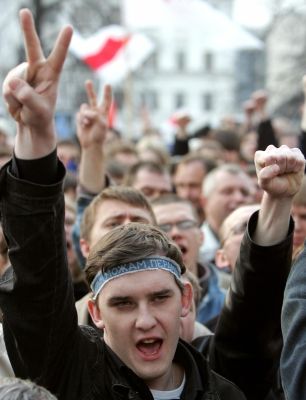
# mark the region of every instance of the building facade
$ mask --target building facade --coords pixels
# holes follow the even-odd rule
[[[137,138],[143,126],[143,114],[146,113],[153,127],[160,127],[169,119],[175,110],[183,108],[188,110],[193,118],[194,128],[206,124],[217,125],[223,116],[231,114],[239,114],[242,103],[254,89],[254,82],[258,82],[258,70],[248,68],[255,63],[245,60],[255,60],[261,55],[257,52],[250,52],[247,58],[244,53],[228,50],[209,49],[202,36],[193,32],[192,27],[186,32],[161,30],[150,30],[145,32],[155,43],[155,51],[139,70],[131,75],[120,85],[114,88],[118,112],[117,124],[120,129],[130,137]],[[17,0],[8,3],[0,0],[9,18],[2,17],[0,42],[1,51],[5,51],[5,59],[0,68],[0,77],[4,77],[9,69],[23,59],[21,34],[18,23],[18,7],[29,6],[37,16],[37,22],[44,51],[48,53],[61,26],[67,22],[72,23],[83,36],[91,35],[103,26],[113,23],[120,23],[121,7],[121,0],[110,0],[101,2],[97,0],[64,0]],[[91,77],[98,87],[98,80],[82,62],[69,54],[65,64],[60,86],[56,118],[60,137],[66,138],[74,135],[74,117],[78,107],[86,100],[84,81]],[[210,3],[230,15],[232,7],[232,0],[209,0]]]

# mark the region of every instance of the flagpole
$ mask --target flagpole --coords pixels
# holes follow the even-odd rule
[[[126,119],[126,135],[127,139],[132,141],[134,137],[134,128],[133,130],[134,122],[134,111],[133,90],[133,80],[132,73],[129,71],[124,81],[123,93],[124,97],[125,121]]]
[[[128,68],[127,76],[124,80],[123,85],[123,109],[124,121],[126,122],[126,126],[124,128],[125,133],[128,140],[133,140],[134,132],[133,128],[134,122],[134,112],[133,89],[133,79],[132,74],[130,68]],[[125,22],[124,13],[124,4],[121,8],[121,25],[128,33],[128,29]],[[125,48],[124,53],[125,59],[127,64],[129,63],[128,56],[126,49]]]

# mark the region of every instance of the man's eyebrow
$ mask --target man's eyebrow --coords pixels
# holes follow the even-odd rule
[[[174,292],[173,291],[172,289],[161,289],[163,290],[153,292],[149,294],[150,297],[163,296],[170,295]]]
[[[132,296],[113,296],[107,300],[107,304],[110,305],[110,306],[120,302],[130,301],[134,300]],[[170,295],[174,292],[173,291],[172,289],[163,289],[159,291],[150,292],[147,296],[150,298],[153,298],[159,296],[163,296]]]
[[[117,215],[113,215],[108,217],[103,221],[106,222],[113,220],[116,220],[122,218],[123,214],[115,214]]]
[[[112,305],[120,302],[131,301],[132,299],[132,297],[130,296],[114,296],[112,297],[107,300],[107,304],[110,305]]]
[[[131,215],[131,219],[143,220],[150,221],[150,218],[148,216],[138,215]]]

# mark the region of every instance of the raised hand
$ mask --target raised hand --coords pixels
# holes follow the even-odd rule
[[[284,145],[278,148],[270,144],[265,151],[257,151],[255,154],[255,163],[259,185],[264,191],[256,229],[254,233],[253,239],[256,243],[264,246],[273,245],[282,241],[287,236],[289,224],[289,220],[293,197],[299,189],[304,175],[305,161],[304,157],[300,150],[296,148],[290,148]]]
[[[108,125],[108,116],[112,101],[112,91],[110,85],[106,85],[104,89],[103,98],[100,105],[98,104],[96,92],[95,92],[92,81],[88,80],[85,84],[88,100],[88,104],[82,104],[78,113],[77,114],[77,135],[82,149],[85,149],[91,146],[103,145],[107,133]]]
[[[296,148],[290,148],[284,145],[278,148],[270,144],[265,151],[257,151],[255,154],[255,163],[258,179],[259,186],[272,197],[283,198],[292,197],[296,194],[300,187],[302,179],[304,174],[305,162],[304,156],[300,150]]]
[[[103,98],[99,106],[93,85],[91,81],[87,81],[85,84],[88,99],[88,103],[81,106],[77,116],[77,134],[81,147],[81,159],[79,169],[79,183],[83,188],[92,193],[97,193],[103,189],[105,185],[104,159],[103,144],[107,133],[108,125],[108,116],[112,100],[112,93],[110,85],[105,85]]]
[[[18,124],[18,128],[15,146],[15,152],[18,157],[28,159],[41,157],[46,155],[56,147],[56,138],[53,120],[56,102],[58,86],[61,72],[65,60],[72,34],[72,28],[68,26],[61,30],[53,49],[50,55],[46,59],[43,53],[39,39],[36,31],[32,14],[27,8],[20,11],[20,23],[23,34],[27,61],[10,71],[3,84],[3,93],[9,112]]]
[[[243,106],[244,112],[247,118],[251,118],[253,115],[255,111],[255,104],[254,100],[250,99],[243,103]]]
[[[255,107],[256,110],[259,111],[263,110],[266,106],[266,104],[268,100],[268,95],[266,91],[264,90],[258,90],[252,94],[252,100],[254,101]]]

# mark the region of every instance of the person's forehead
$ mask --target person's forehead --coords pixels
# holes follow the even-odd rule
[[[99,296],[106,301],[113,297],[131,297],[148,296],[159,291],[173,289],[178,287],[172,274],[162,269],[157,270],[149,271],[140,271],[128,273],[122,276],[117,277],[109,281],[102,290]]]
[[[197,160],[195,160],[188,163],[183,163],[178,165],[175,175],[175,178],[178,179],[192,180],[196,179],[201,178],[205,175],[205,171],[203,166],[201,162]],[[193,175],[189,175],[192,171]]]
[[[160,187],[169,189],[170,192],[171,188],[171,179],[169,174],[167,173],[160,174],[155,172],[144,169],[140,170],[139,170],[135,178],[134,185],[132,186],[139,187],[143,187],[141,186],[150,187]]]
[[[292,214],[304,214],[302,215],[306,214],[306,205],[298,204],[293,204],[292,207]]]
[[[106,200],[102,201],[97,209],[97,217],[105,220],[111,218],[117,218],[127,216],[141,216],[146,218],[153,223],[151,213],[146,209],[139,206],[135,206],[124,202],[119,200],[111,199]]]
[[[236,173],[236,174],[225,171],[221,171],[217,174],[216,179],[215,190],[222,190],[223,188],[232,187],[244,187],[248,188],[250,183],[250,179],[247,175],[242,172]]]
[[[191,205],[183,202],[179,203],[172,202],[174,203],[153,205],[153,209],[158,223],[166,223],[175,222],[179,220],[188,219],[194,219],[194,216]]]
[[[125,166],[131,167],[137,163],[138,161],[138,156],[135,154],[131,153],[119,152],[114,155],[114,159],[121,164],[122,164]]]

